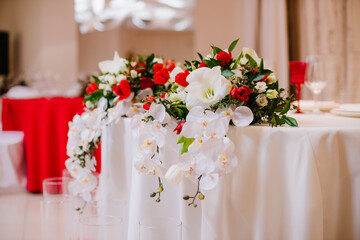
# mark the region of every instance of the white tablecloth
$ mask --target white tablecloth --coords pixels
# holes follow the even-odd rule
[[[194,194],[195,184],[185,179],[178,187],[165,183],[161,202],[157,203],[148,195],[157,189],[157,178],[139,175],[132,165],[132,157],[135,150],[129,119],[123,119],[115,125],[111,125],[106,128],[102,140],[102,172],[100,178],[100,190],[103,197],[120,198],[129,203],[128,232],[128,240],[138,239],[138,222],[141,218],[155,216],[169,216],[180,218],[183,223],[183,240],[213,240],[255,239],[259,240],[272,239],[322,239],[326,240],[337,239],[360,239],[360,118],[345,118],[328,114],[320,115],[304,114],[295,116],[298,120],[300,128],[283,127],[253,126],[242,128],[233,128],[228,136],[236,143],[236,153],[239,159],[239,164],[233,172],[220,180],[216,188],[205,193],[206,197],[197,208],[188,207],[182,196],[186,193]],[[177,158],[177,153],[169,147],[164,157]],[[168,144],[175,144],[176,135],[169,136]]]
[[[19,190],[24,189],[26,181],[25,168],[25,164],[23,144],[23,140],[24,136],[23,132],[13,131],[0,131],[0,193],[15,191]]]

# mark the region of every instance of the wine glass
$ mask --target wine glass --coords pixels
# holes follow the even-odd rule
[[[307,66],[306,62],[291,61],[289,64],[290,68],[290,83],[296,85],[296,92],[298,105],[296,113],[302,113],[302,111],[300,109],[300,104],[301,88],[301,84],[304,84],[305,78],[306,64]]]
[[[323,60],[320,56],[316,55],[312,55],[306,57],[307,66],[306,71],[305,85],[313,92],[314,96],[314,107],[313,112],[316,113],[320,113],[320,111],[318,103],[318,96],[326,86],[326,80],[325,75],[324,64]]]

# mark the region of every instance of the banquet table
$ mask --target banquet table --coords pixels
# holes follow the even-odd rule
[[[160,216],[179,218],[183,223],[183,240],[213,240],[255,239],[259,240],[274,239],[322,239],[326,240],[339,239],[360,239],[360,118],[345,118],[327,113],[318,115],[310,114],[292,115],[299,121],[299,128],[289,127],[251,126],[243,128],[232,127],[228,135],[234,141],[239,163],[232,173],[222,177],[214,190],[202,191],[206,197],[197,208],[189,207],[182,197],[185,193],[191,195],[196,191],[196,184],[184,178],[178,187],[165,182],[160,204],[148,195],[157,189],[157,177],[139,175],[132,165],[136,150],[130,119],[121,119],[118,123],[106,126],[102,139],[102,171],[100,175],[99,197],[120,199],[128,206],[127,229],[128,239],[138,239],[138,223],[141,218]],[[163,157],[176,161],[178,157],[175,134],[169,134]]]
[[[83,111],[83,98],[75,98],[54,97],[50,98],[26,99],[14,99],[4,98],[2,101],[2,124],[3,130],[14,130],[24,132],[25,155],[26,163],[27,183],[26,187],[29,192],[37,192],[42,191],[42,180],[49,177],[57,177],[62,176],[62,173],[65,168],[66,152],[68,126],[68,122],[71,121],[74,115]]]

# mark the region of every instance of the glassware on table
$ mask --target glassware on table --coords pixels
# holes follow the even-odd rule
[[[290,83],[294,85],[296,85],[296,90],[297,100],[298,104],[296,113],[302,113],[301,109],[300,108],[300,104],[301,88],[301,84],[304,84],[305,80],[305,76],[307,63],[305,62],[292,61],[289,63],[290,69]]]
[[[74,198],[69,194],[68,187],[70,180],[69,178],[48,178],[43,181],[43,198],[40,202],[41,212],[41,218],[42,240],[54,240],[73,239],[73,224],[74,214],[77,214],[76,210],[74,207]]]
[[[62,197],[66,196],[70,196],[69,189],[69,184],[72,178],[68,177],[55,177],[53,178],[48,178],[44,180],[42,185],[43,187],[43,197],[46,198]]]
[[[307,56],[306,60],[307,64],[306,72],[305,85],[313,92],[314,98],[314,107],[313,112],[316,113],[320,113],[320,109],[318,103],[318,96],[326,86],[326,81],[324,65],[323,58],[322,60],[321,56],[315,55],[310,55],[312,56]]]
[[[127,239],[127,226],[124,220],[128,218],[128,203],[122,200],[118,199],[102,199],[91,201],[86,203],[80,215],[80,225],[81,237],[85,239],[88,234],[86,232],[89,225],[96,225],[97,230],[95,231],[101,235],[100,232],[104,232],[101,234],[106,234],[114,238],[90,238],[93,239],[116,239],[118,240]],[[116,225],[116,230],[111,229],[110,225]],[[95,219],[99,219],[96,223]]]
[[[159,218],[150,218],[144,219],[139,222],[139,239],[142,240],[181,240],[182,238],[182,222],[179,220],[172,218],[163,218],[157,217]]]
[[[80,225],[80,240],[117,240],[126,239],[125,231],[126,231],[122,220],[124,217],[124,213],[125,207],[124,203],[118,200],[102,200],[98,201],[87,202],[81,214],[79,219]]]

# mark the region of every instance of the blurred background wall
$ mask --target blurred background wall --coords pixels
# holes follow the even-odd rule
[[[21,73],[30,74],[39,71],[52,71],[60,74],[63,89],[70,88],[79,73],[91,74],[97,71],[97,62],[112,58],[115,49],[124,57],[128,54],[155,53],[166,58],[170,58],[181,62],[185,59],[194,59],[197,51],[205,54],[210,52],[210,43],[225,49],[235,38],[241,38],[235,52],[239,53],[242,47],[253,47],[277,73],[282,87],[289,87],[288,60],[298,60],[305,61],[306,56],[312,54],[323,54],[328,62],[328,77],[331,81],[323,97],[327,99],[331,98],[341,102],[360,101],[360,86],[356,71],[360,69],[360,29],[357,25],[360,21],[360,1],[356,0],[241,0],[197,0],[194,13],[195,23],[191,29],[184,31],[154,30],[144,30],[123,26],[102,32],[94,31],[84,34],[79,33],[78,25],[74,20],[74,2],[70,0],[65,1],[61,0],[0,0],[0,30],[10,32],[10,72],[17,74]],[[306,97],[312,97],[307,92]]]

